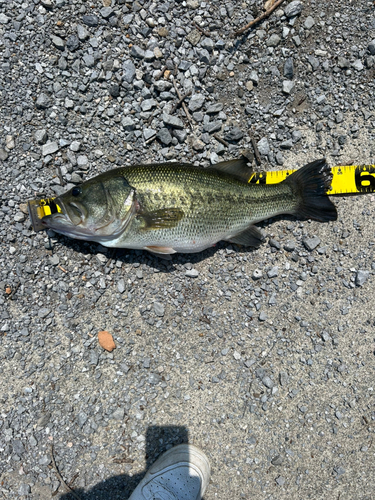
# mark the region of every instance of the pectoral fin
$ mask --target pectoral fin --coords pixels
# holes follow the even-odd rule
[[[142,211],[139,215],[144,221],[144,226],[141,228],[144,230],[166,229],[175,227],[182,218],[184,214],[183,210],[176,208],[166,208],[150,212],[146,212]]]
[[[240,245],[256,247],[259,247],[264,240],[264,236],[260,229],[255,226],[250,226],[244,231],[227,239],[232,243],[235,243]]]

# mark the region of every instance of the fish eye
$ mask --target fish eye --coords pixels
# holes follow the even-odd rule
[[[80,195],[82,192],[82,188],[78,186],[77,186],[72,189],[72,196],[76,197]]]

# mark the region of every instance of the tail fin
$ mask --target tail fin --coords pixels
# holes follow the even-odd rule
[[[332,173],[324,158],[310,163],[306,165],[289,176],[284,182],[290,185],[298,201],[294,214],[300,218],[311,219],[322,222],[326,222],[337,219],[337,212],[335,207],[326,194],[330,187],[332,180]]]

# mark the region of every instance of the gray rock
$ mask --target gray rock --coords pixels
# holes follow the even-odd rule
[[[273,278],[277,276],[278,276],[278,272],[279,268],[277,266],[273,266],[267,273],[267,274],[269,278]],[[280,244],[278,244],[278,245],[280,249]]]
[[[310,29],[314,26],[315,22],[315,21],[312,16],[308,16],[305,20],[304,25],[306,29]]]
[[[168,129],[166,128],[161,128],[157,134],[157,137],[164,145],[169,146],[169,145],[172,141],[172,137]]]
[[[144,138],[146,141],[152,137],[156,136],[156,130],[150,128],[146,128],[143,130],[143,134]]]
[[[250,73],[249,77],[251,81],[255,84],[258,84],[259,82],[259,77],[258,73],[254,70],[253,69]]]
[[[274,34],[270,36],[266,42],[266,45],[269,47],[275,47],[280,43],[281,39],[277,34]]]
[[[284,141],[280,144],[280,148],[286,150],[292,149],[293,143],[292,139],[288,139],[290,140]]]
[[[125,415],[125,411],[124,408],[118,408],[113,412],[112,417],[113,419],[118,420],[123,420]]]
[[[76,152],[78,152],[80,150],[81,144],[80,142],[75,140],[76,141],[72,141],[69,147],[71,151]]]
[[[310,64],[313,70],[315,71],[319,68],[320,64],[318,59],[315,57],[311,55],[308,56],[308,61]]]
[[[159,302],[155,302],[154,305],[154,310],[156,315],[163,318],[165,311],[164,305]]]
[[[0,148],[0,160],[2,161],[6,161],[8,157],[8,154],[4,149]]]
[[[214,121],[206,123],[203,128],[203,132],[207,132],[207,133],[211,134],[215,132],[220,131],[222,126],[222,122],[218,120],[219,121]]]
[[[25,496],[30,494],[31,492],[31,488],[29,484],[25,483],[21,483],[18,490],[18,494],[22,496]]]
[[[177,129],[173,129],[172,132],[173,137],[176,137],[179,142],[179,143],[183,143],[186,140],[187,136],[187,132],[185,129],[181,130]]]
[[[257,146],[259,153],[263,156],[269,155],[270,149],[269,143],[266,137],[263,137],[259,142],[258,140]]]
[[[120,96],[120,86],[117,84],[112,84],[109,88],[109,94],[114,98],[116,98]]]
[[[362,71],[364,68],[364,67],[361,60],[359,59],[358,59],[354,61],[351,66],[356,70],[358,71]]]
[[[117,290],[122,294],[126,289],[125,282],[123,278],[122,278],[118,281],[117,286]]]
[[[243,138],[244,134],[243,133],[239,128],[240,127],[234,127],[229,130],[229,131],[225,133],[225,139],[230,142],[234,142],[238,141]]]
[[[302,2],[298,0],[295,0],[286,5],[286,6],[284,10],[285,15],[289,18],[298,15],[302,12],[303,8],[303,6]]]
[[[3,13],[0,13],[0,24],[7,24],[9,22],[10,18]]]
[[[63,51],[65,48],[65,44],[63,40],[60,37],[53,35],[51,36],[51,40],[54,46],[58,49]]]
[[[88,157],[85,155],[79,155],[77,158],[77,166],[82,169],[86,169],[89,163]]]
[[[87,15],[84,15],[82,18],[82,22],[88,26],[93,27],[94,27],[98,26],[99,22],[98,16],[91,14]]]
[[[48,260],[51,265],[56,266],[59,264],[60,260],[58,255],[57,254],[53,254],[55,255],[50,256]]]
[[[103,18],[105,19],[109,19],[114,13],[113,9],[111,7],[107,6],[108,7],[103,7],[100,9],[100,13]]]
[[[201,40],[201,47],[209,52],[212,52],[214,48],[214,43],[212,39],[210,38],[205,38]]]
[[[40,465],[47,466],[51,463],[51,459],[49,455],[43,455],[39,460],[38,462]]]
[[[373,55],[375,55],[375,39],[374,39],[368,44],[368,48],[369,52]]]
[[[279,476],[275,479],[276,483],[280,486],[283,486],[285,484],[286,480],[283,476]]]
[[[350,67],[350,63],[346,58],[342,56],[338,56],[338,66],[342,69],[346,69]]]
[[[51,142],[44,144],[42,147],[42,155],[45,156],[52,154],[59,150],[59,146],[58,146],[57,142]]]
[[[164,113],[163,112],[162,119],[165,125],[169,125],[170,127],[179,129],[183,129],[184,127],[182,120],[175,116]]]
[[[124,129],[125,130],[129,132],[135,130],[136,127],[134,122],[130,116],[129,116],[122,117],[121,122],[121,123]]]
[[[141,104],[142,111],[149,111],[153,108],[157,106],[158,102],[154,99],[145,99]]]
[[[288,79],[288,80],[292,80],[294,76],[294,72],[293,57],[292,59],[291,57],[287,59],[284,64],[283,73],[284,77]]]
[[[269,376],[266,376],[262,378],[262,382],[267,388],[272,389],[274,387],[274,383],[273,382]]]
[[[223,110],[223,103],[214,103],[216,104],[211,104],[207,106],[206,113],[210,115],[218,113]]]
[[[36,101],[36,105],[37,109],[45,109],[49,107],[50,105],[50,100],[47,94],[43,93],[41,93],[38,97]]]
[[[370,274],[369,271],[362,270],[358,270],[356,274],[355,280],[355,284],[358,286],[363,286],[369,277]]]
[[[280,455],[276,455],[271,461],[272,465],[277,466],[282,465],[283,461],[284,463],[284,458]]]
[[[294,251],[296,247],[296,243],[293,241],[290,240],[286,242],[283,247],[286,251],[291,252],[293,252]]]
[[[194,94],[191,98],[189,102],[189,106],[188,106],[190,111],[193,112],[197,111],[197,110],[201,109],[205,101],[205,97],[201,94]]]
[[[311,238],[305,238],[303,241],[303,243],[307,250],[311,251],[315,249],[321,242],[320,238],[319,238],[315,236]]]
[[[289,80],[284,80],[282,85],[283,85],[282,91],[286,94],[290,94],[294,88],[295,85],[293,81]]]
[[[139,59],[143,59],[145,56],[145,51],[140,47],[136,45],[133,45],[131,48],[130,55],[134,57]]]
[[[88,415],[83,411],[80,411],[77,416],[77,420],[80,427],[82,428],[85,423],[86,423],[88,419]]]
[[[301,141],[302,135],[301,131],[297,130],[296,130],[292,132],[292,139],[293,143],[295,143],[299,141],[300,139]]]
[[[206,64],[209,64],[210,62],[210,56],[209,52],[205,49],[203,49],[198,52],[200,61],[201,61]]]
[[[195,151],[203,151],[205,148],[205,143],[201,140],[197,138],[194,138],[192,142],[192,146]]]
[[[199,272],[195,269],[194,268],[189,270],[188,269],[185,273],[185,276],[195,278],[199,276]]]
[[[258,318],[260,322],[261,321],[262,322],[267,320],[268,316],[267,315],[264,311],[261,311]]]
[[[93,55],[91,54],[85,54],[82,59],[86,66],[90,68],[95,66],[95,59]]]
[[[67,49],[72,52],[78,49],[80,44],[78,36],[74,35],[70,35],[67,40],[66,45]]]
[[[279,375],[279,381],[281,386],[285,387],[288,383],[288,374],[285,372],[280,372]]]
[[[131,60],[128,60],[123,63],[123,68],[124,72],[123,75],[123,80],[127,82],[128,83],[132,83],[135,77],[136,71],[136,70],[135,66]]]
[[[38,144],[42,145],[46,143],[48,136],[47,132],[45,129],[41,129],[36,131],[35,132],[34,137]]]
[[[83,26],[81,25],[77,25],[77,34],[80,41],[84,41],[88,39],[90,35],[90,34],[87,29]]]

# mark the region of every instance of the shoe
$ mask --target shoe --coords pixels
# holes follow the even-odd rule
[[[129,500],[201,500],[207,487],[210,476],[210,467],[208,459],[202,451],[196,447],[190,444],[182,444],[173,447],[160,456],[156,462],[151,466],[142,480],[129,498]]]

